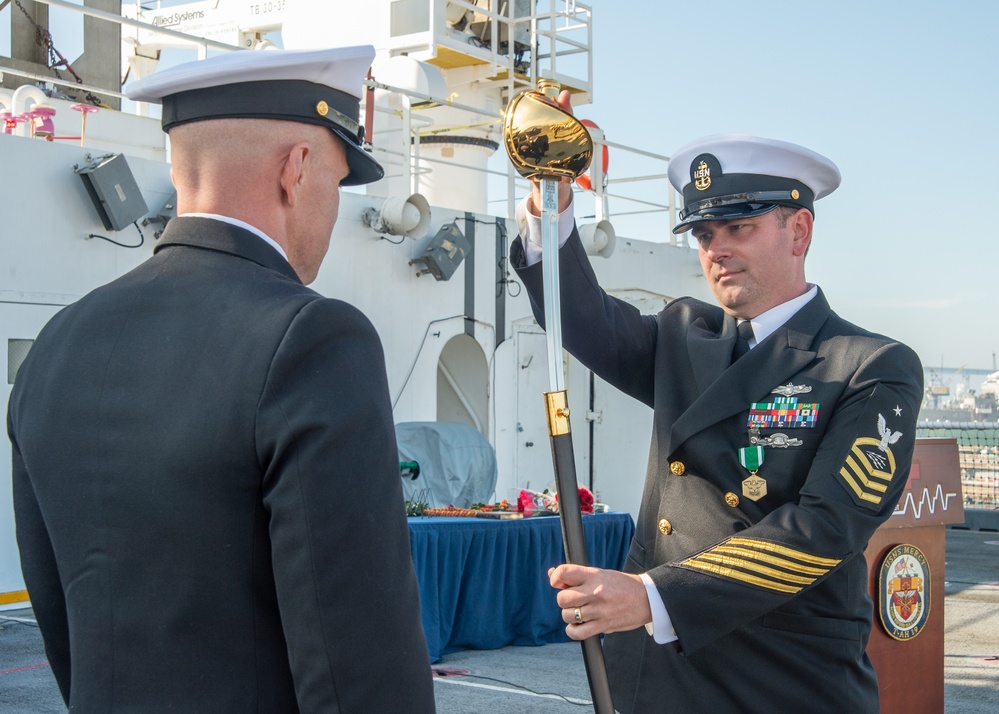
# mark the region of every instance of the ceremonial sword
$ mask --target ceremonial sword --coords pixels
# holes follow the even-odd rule
[[[522,93],[512,101],[506,113],[504,135],[507,151],[518,172],[528,178],[540,178],[542,233],[542,262],[545,326],[548,353],[549,391],[544,394],[566,561],[572,564],[587,566],[588,561],[580,508],[566,389],[562,342],[559,275],[558,190],[560,179],[577,177],[585,171],[592,157],[593,145],[586,128],[574,117],[540,98],[557,99],[560,87],[553,80],[541,79],[538,84],[539,91]],[[581,641],[585,669],[596,714],[613,714],[614,711],[599,634]]]

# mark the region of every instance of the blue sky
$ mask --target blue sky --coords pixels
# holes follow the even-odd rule
[[[759,134],[803,144],[835,160],[844,176],[839,190],[817,203],[815,236],[805,267],[808,279],[821,285],[835,310],[846,319],[909,343],[927,364],[992,369],[994,351],[999,351],[999,243],[989,217],[999,189],[997,122],[999,4],[983,0],[790,2],[717,0],[713,2],[640,2],[636,0],[596,0],[594,4],[594,103],[578,112],[595,120],[611,140],[634,144],[642,136],[649,149],[667,154],[697,136],[729,132]]]
[[[695,137],[717,133],[751,133],[801,143],[835,160],[843,175],[842,188],[817,204],[816,232],[807,262],[808,280],[820,284],[836,311],[846,319],[911,344],[928,366],[991,368],[999,345],[998,277],[999,245],[990,218],[999,194],[999,145],[996,138],[999,55],[994,34],[999,26],[999,3],[983,0],[839,0],[835,2],[594,0],[594,103],[577,109],[580,116],[596,120],[610,140],[667,154]],[[72,28],[67,11],[52,9],[56,44],[69,58],[80,51],[69,38],[62,47],[56,21]],[[13,4],[0,14],[0,53],[9,51],[9,14]],[[628,159],[611,153],[610,173],[628,173]]]

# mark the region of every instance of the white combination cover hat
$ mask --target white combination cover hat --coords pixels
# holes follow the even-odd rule
[[[363,81],[375,55],[373,46],[361,46],[312,50],[280,50],[236,51],[168,68],[131,83],[124,90],[131,100],[163,104],[162,125],[165,132],[182,123],[222,118],[254,118],[287,120],[326,126],[345,142],[350,175],[342,183],[349,185],[368,183],[383,178],[384,170],[364,147],[364,127],[359,122]]]
[[[807,209],[814,214],[814,201],[829,194],[840,185],[841,175],[835,164],[827,158],[807,148],[783,141],[754,136],[729,134],[708,136],[689,143],[677,150],[671,158],[668,171],[669,180],[675,189],[683,195],[684,207],[680,213],[680,223],[673,229],[676,234],[688,230],[697,222],[708,220],[726,220],[763,214],[781,205]]]

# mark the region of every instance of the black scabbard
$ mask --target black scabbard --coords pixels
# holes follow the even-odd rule
[[[545,392],[545,397],[555,477],[566,562],[584,566],[588,565],[585,537],[582,522],[566,392]],[[596,714],[613,714],[614,710],[599,636],[593,636],[581,642],[586,673]]]

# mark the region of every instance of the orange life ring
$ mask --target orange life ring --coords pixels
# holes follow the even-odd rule
[[[576,183],[585,190],[594,191],[589,174],[583,174],[576,178]],[[601,154],[601,169],[603,174],[606,175],[609,163],[609,148],[603,143]],[[585,126],[593,128],[599,128],[597,124],[591,120],[587,119],[581,119],[580,122]]]

